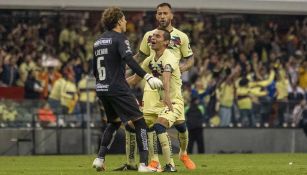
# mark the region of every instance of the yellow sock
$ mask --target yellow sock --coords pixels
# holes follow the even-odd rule
[[[137,145],[136,144],[136,134],[128,131],[126,130],[125,129],[126,141],[126,160],[128,165],[136,165],[136,160],[135,162],[136,154],[136,149]]]
[[[158,134],[158,138],[160,142],[162,150],[163,157],[165,160],[166,164],[172,164],[170,165],[175,166],[172,153],[172,148],[170,139],[167,133],[168,132],[163,132],[165,133]]]
[[[179,131],[178,136],[180,147],[180,151],[179,155],[184,154],[188,153],[187,152],[188,142],[189,141],[188,136],[188,130],[184,131],[186,132],[180,133]]]
[[[158,152],[157,143],[157,136],[155,131],[151,131],[149,132],[148,133],[148,137],[149,153],[149,159],[150,161],[153,160],[157,162],[159,162]]]

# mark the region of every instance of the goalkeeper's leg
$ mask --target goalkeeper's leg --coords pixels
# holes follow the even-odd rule
[[[94,168],[98,171],[104,171],[105,169],[105,163],[104,165],[105,160],[105,156],[107,152],[110,148],[114,140],[114,139],[116,132],[120,126],[122,124],[119,122],[111,122],[113,123],[109,123],[103,134],[100,145],[99,151],[97,157],[93,162],[93,168]]]

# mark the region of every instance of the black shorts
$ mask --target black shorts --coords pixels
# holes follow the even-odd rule
[[[127,93],[127,95],[107,96],[98,96],[100,100],[101,100],[104,107],[108,122],[114,122],[119,117],[123,123],[124,123],[130,120],[134,121],[133,120],[142,116],[143,116],[143,114],[140,110],[136,99],[133,95],[128,95]]]

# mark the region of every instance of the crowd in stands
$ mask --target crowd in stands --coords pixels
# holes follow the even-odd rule
[[[189,71],[182,74],[183,86],[183,93],[186,105],[187,117],[194,115],[191,108],[198,113],[204,125],[215,127],[257,127],[261,126],[270,127],[291,125],[295,127],[300,125],[301,118],[306,118],[307,80],[307,16],[296,16],[240,15],[211,14],[186,12],[176,12],[174,22],[176,27],[188,34],[195,59],[195,66]],[[44,124],[48,118],[51,123],[55,122],[53,114],[66,113],[86,113],[86,102],[95,103],[95,94],[91,83],[89,99],[86,94],[88,85],[87,81],[91,68],[92,50],[93,40],[104,30],[100,23],[100,12],[64,12],[57,14],[37,12],[35,20],[30,20],[34,17],[24,12],[15,13],[11,11],[0,14],[0,21],[7,21],[0,24],[0,86],[5,87],[19,86],[24,87],[25,99],[41,99],[47,101],[37,113],[48,115],[41,117]],[[126,16],[127,20],[127,35],[133,49],[137,52],[139,43],[145,32],[152,29],[156,26],[153,12],[128,12]],[[17,114],[6,115],[4,111],[9,111],[11,107],[6,108],[4,104],[0,104],[0,120],[9,120]],[[136,87],[137,96],[141,98],[140,87]],[[195,109],[194,105],[201,106]]]

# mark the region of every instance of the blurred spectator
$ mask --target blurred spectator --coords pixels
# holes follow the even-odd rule
[[[82,117],[81,122],[84,123],[85,116],[87,113],[87,103],[89,103],[90,110],[90,114],[92,114],[94,110],[93,108],[96,97],[95,86],[95,81],[91,80],[90,80],[88,75],[83,74],[81,81],[79,81],[78,86],[79,98],[80,110]]]
[[[189,137],[188,152],[192,154],[193,150],[194,142],[196,142],[198,150],[198,153],[204,153],[204,143],[203,128],[202,124],[204,120],[204,106],[199,103],[199,99],[197,96],[193,96],[195,97],[192,97],[190,105],[186,106],[186,108],[185,110],[187,127],[189,131]]]
[[[252,105],[252,100],[250,94],[249,85],[248,87],[249,80],[246,78],[242,78],[239,83],[239,88],[238,86],[237,91],[238,107],[240,112],[240,116],[239,121],[243,126],[253,126],[253,122]],[[249,122],[246,122],[246,118],[248,121]],[[247,123],[247,125],[245,124]]]
[[[73,65],[73,69],[75,73],[75,80],[77,84],[79,81],[80,81],[84,70],[83,71],[83,66],[81,60],[81,59],[82,58],[78,57],[74,60]]]
[[[293,111],[292,114],[292,122],[296,125],[294,126],[299,126],[302,122],[304,109],[305,110],[307,110],[307,104],[306,100],[301,100],[300,103],[295,106]]]
[[[41,126],[45,127],[48,126],[56,126],[56,120],[57,120],[55,115],[54,114],[52,110],[47,102],[45,102],[45,104],[39,109],[38,110],[38,119],[41,124]]]
[[[1,79],[3,84],[6,86],[16,86],[16,83],[19,75],[18,71],[17,62],[17,56],[8,54],[4,59],[3,66],[3,70]]]
[[[64,73],[66,77],[65,81],[60,81],[64,84],[61,85],[61,102],[62,110],[63,114],[70,114],[74,111],[76,104],[78,100],[77,87],[76,87],[74,75],[75,75],[73,70],[72,67],[66,67],[63,73]]]
[[[232,72],[230,68],[227,68],[226,71],[226,78],[224,82],[222,82],[218,89],[219,112],[219,114],[221,121],[220,126],[223,127],[227,127],[231,124],[232,107],[234,103],[235,95],[235,90],[234,77],[240,70],[240,66],[237,66],[235,70],[234,68]]]
[[[26,80],[24,89],[25,94],[25,98],[28,99],[39,99],[43,91],[43,87],[41,85],[40,81],[38,79],[38,71],[36,70],[30,70]]]
[[[62,111],[61,106],[61,95],[62,87],[65,83],[66,80],[65,80],[64,77],[57,79],[51,89],[51,91],[49,95],[48,102],[51,108],[55,114],[55,115],[59,115]]]
[[[18,113],[17,112],[16,107],[15,109],[15,105],[3,105],[2,110],[3,108],[2,115],[2,120],[5,122],[10,122],[8,123],[14,122],[16,118]]]
[[[19,67],[19,75],[20,73],[19,80],[18,79],[17,84],[18,86],[22,86],[22,88],[25,84],[26,79],[27,81],[27,77],[30,71],[38,68],[33,60],[32,55],[31,56],[30,54],[25,56],[25,61],[21,63],[21,65]]]
[[[288,90],[289,82],[284,68],[282,67],[280,67],[276,74],[276,102],[278,107],[277,108],[278,122],[278,126],[282,127],[285,121],[285,117],[284,115],[287,109],[288,98]]]
[[[306,57],[301,65],[299,69],[299,85],[305,92],[305,97],[307,100],[307,55]],[[307,25],[306,28],[307,30]],[[307,38],[306,41],[307,43]]]
[[[292,110],[294,106],[302,100],[304,99],[305,95],[305,94],[304,90],[300,87],[298,86],[298,82],[296,82],[296,83],[291,86],[292,85],[289,85],[288,90],[288,94],[289,106],[291,110]]]
[[[39,74],[39,78],[42,83],[43,90],[42,95],[43,98],[46,100],[51,91],[53,86],[56,81],[57,80],[63,76],[57,71],[55,67],[50,66],[50,67],[45,68],[44,71]]]

